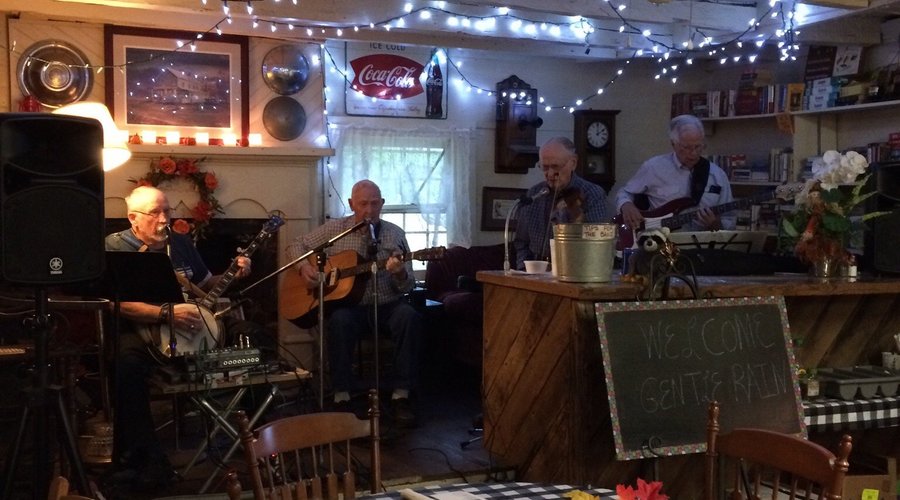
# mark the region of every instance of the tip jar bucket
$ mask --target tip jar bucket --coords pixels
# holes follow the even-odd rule
[[[558,224],[554,226],[555,259],[553,265],[556,272],[557,280],[565,282],[610,282],[611,278],[615,247],[616,225],[608,223],[572,223],[570,224]]]

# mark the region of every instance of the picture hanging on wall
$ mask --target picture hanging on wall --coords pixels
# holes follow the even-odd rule
[[[122,27],[106,25],[105,30],[106,58],[105,65],[119,70],[106,71],[106,101],[119,128],[129,131],[129,135],[148,130],[155,131],[158,138],[170,131],[178,131],[183,138],[206,131],[211,138],[233,135],[245,139],[249,126],[249,87],[240,83],[249,81],[247,68],[248,44],[246,37],[227,35],[212,36],[209,40],[196,40],[196,33]]]

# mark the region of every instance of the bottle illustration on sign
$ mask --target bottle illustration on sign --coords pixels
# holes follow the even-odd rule
[[[433,56],[426,81],[426,118],[442,118],[443,114],[442,102],[443,98],[443,89],[444,89],[442,72],[439,61],[436,55]]]

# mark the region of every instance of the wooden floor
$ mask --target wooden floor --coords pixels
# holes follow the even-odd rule
[[[480,414],[480,375],[475,370],[450,363],[429,362],[422,384],[415,401],[419,424],[413,429],[396,429],[387,415],[382,420],[382,474],[384,489],[395,489],[404,485],[435,481],[467,482],[496,477],[504,480],[509,477],[508,469],[493,462],[478,440],[461,447],[463,442],[477,436],[470,433],[474,419]],[[99,485],[106,498],[123,498],[136,499],[197,494],[211,476],[215,479],[207,492],[225,491],[219,480],[228,468],[242,469],[239,458],[223,463],[221,459],[231,443],[222,435],[214,440],[213,445],[201,455],[200,461],[167,490],[153,495],[115,495],[105,485],[106,466],[87,466],[89,480]],[[178,471],[183,471],[194,455],[206,431],[206,422],[195,412],[189,412],[183,422],[176,447],[174,427],[168,424],[158,431],[168,449],[170,460]],[[267,418],[312,411],[318,407],[315,386],[309,385],[286,389],[278,397]],[[30,454],[27,450],[19,468],[24,473],[16,475],[24,480],[17,485],[13,498],[30,498],[25,480],[29,474]],[[5,422],[0,435],[0,458],[6,462],[6,450],[14,432],[15,424]],[[171,414],[171,404],[165,399],[153,403],[156,423],[164,423]],[[360,391],[358,402],[360,409],[365,405],[364,391]],[[15,420],[15,411],[5,414],[7,420]],[[387,391],[382,398],[390,398]],[[383,404],[386,412],[390,405]]]

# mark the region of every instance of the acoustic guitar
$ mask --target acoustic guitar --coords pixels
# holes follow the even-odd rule
[[[666,227],[673,229],[677,229],[691,222],[696,216],[696,211],[684,211],[696,205],[692,198],[686,197],[673,200],[657,208],[641,212],[644,217],[641,227],[631,228],[624,223],[621,213],[615,216],[613,221],[617,226],[616,252],[620,252],[625,249],[633,247],[636,240],[636,234],[642,230]],[[775,190],[759,192],[750,197],[715,206],[709,208],[714,214],[719,215],[738,209],[746,208],[758,203],[778,198],[783,201],[791,200],[795,193],[800,191],[803,187],[802,183],[778,185]]]
[[[358,303],[365,291],[366,279],[355,279],[358,275],[369,272],[373,262],[365,261],[355,250],[345,250],[328,258],[325,265],[324,288],[324,301],[332,305]],[[318,288],[308,289],[296,269],[284,274],[279,294],[279,309],[282,316],[303,328],[310,328],[318,324],[318,309],[319,305]],[[405,261],[412,260],[429,261],[443,258],[446,248],[441,246],[403,254],[400,258]],[[384,269],[388,259],[377,260],[378,269]],[[315,254],[307,260],[311,265],[316,266]]]
[[[193,330],[174,329],[174,335],[176,342],[175,357],[210,349],[219,348],[224,327],[215,311],[219,298],[234,280],[239,269],[235,258],[213,288],[200,299],[191,301],[195,303],[202,318],[203,327]],[[164,362],[173,357],[169,344],[170,332],[168,324],[138,324],[137,328],[144,341],[149,344],[151,354],[160,362]],[[240,252],[239,256],[250,257],[262,243],[274,234],[285,223],[281,217],[274,215],[264,224],[262,229],[247,247]]]

